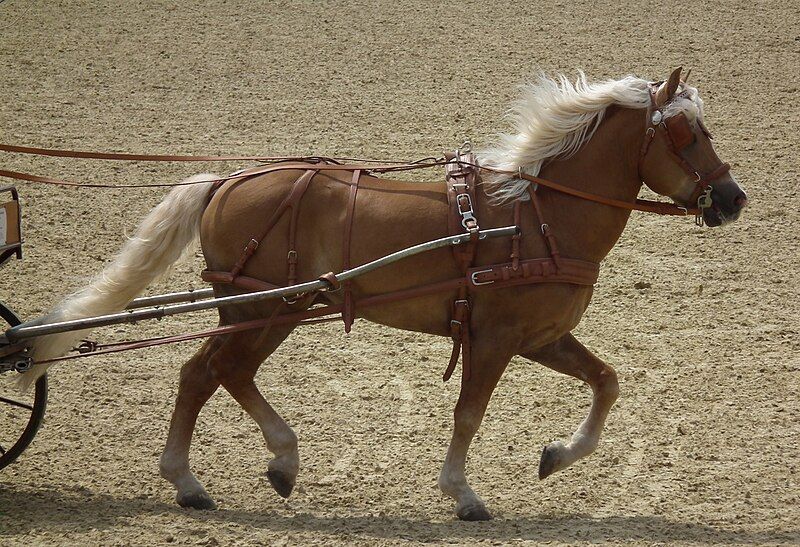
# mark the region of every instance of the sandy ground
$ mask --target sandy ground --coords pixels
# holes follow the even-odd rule
[[[622,394],[595,455],[540,483],[535,473],[542,444],[569,435],[588,410],[589,391],[578,382],[518,359],[512,362],[496,393],[467,463],[470,480],[498,517],[489,523],[458,523],[435,483],[449,437],[458,380],[443,385],[439,377],[450,351],[447,340],[394,331],[360,321],[347,337],[338,324],[297,330],[259,372],[259,385],[299,435],[302,465],[298,486],[289,501],[278,498],[265,479],[267,452],[256,426],[225,392],[218,392],[201,414],[192,454],[193,466],[221,507],[216,513],[185,510],[174,505],[172,487],[158,477],[157,460],[166,435],[179,366],[195,348],[194,343],[64,364],[52,373],[50,406],[43,430],[18,463],[0,473],[0,545],[308,544],[529,543],[576,544],[800,544],[798,299],[800,260],[797,106],[800,59],[800,17],[791,2],[504,2],[264,2],[233,0],[204,3],[8,0],[0,4],[0,143],[135,152],[358,155],[383,158],[415,158],[439,153],[470,136],[479,146],[504,127],[501,116],[517,85],[537,70],[584,70],[595,79],[634,73],[660,80],[676,65],[692,67],[720,153],[749,192],[753,204],[738,224],[718,230],[697,229],[690,220],[634,214],[618,246],[605,261],[593,303],[575,334],[620,372]],[[163,195],[161,190],[81,191],[21,184],[27,257],[2,269],[0,295],[25,317],[34,317],[101,267],[140,219]],[[2,155],[2,167],[89,182],[170,182],[201,170],[231,171],[238,165],[121,164]],[[161,334],[211,325],[211,315],[106,331],[105,337]],[[202,258],[198,255],[152,291],[198,286]]]

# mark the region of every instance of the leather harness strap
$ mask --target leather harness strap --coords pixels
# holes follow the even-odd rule
[[[351,268],[350,252],[353,224],[358,188],[362,170],[357,169],[353,171],[352,181],[350,186],[347,209],[347,215],[345,220],[343,240],[343,263],[342,272]],[[350,332],[355,318],[355,313],[350,280],[343,282],[344,296],[343,321],[346,334]]]
[[[94,152],[87,151],[63,150],[0,144],[0,151],[6,152],[58,157],[90,159],[138,161],[192,162],[231,161],[263,161],[277,158],[258,156],[217,156],[165,155]]]
[[[533,186],[529,187],[532,205],[548,250],[551,257],[522,260],[520,249],[520,234],[512,237],[509,263],[474,267],[479,226],[476,214],[476,187],[479,180],[479,168],[473,155],[456,153],[447,155],[446,180],[449,206],[448,227],[451,234],[471,233],[471,241],[453,247],[454,258],[461,273],[459,277],[430,284],[354,300],[349,282],[342,283],[330,272],[319,277],[327,283],[329,291],[344,288],[344,303],[325,307],[329,314],[341,314],[347,333],[351,329],[355,316],[355,306],[364,308],[443,292],[458,291],[453,303],[450,322],[450,334],[454,344],[451,357],[443,376],[445,382],[451,377],[461,356],[463,370],[462,381],[468,381],[472,373],[470,320],[473,291],[547,282],[561,282],[590,286],[597,282],[599,264],[561,257],[553,234],[544,219],[539,197]],[[251,239],[231,272],[202,271],[202,279],[208,282],[231,284],[244,290],[276,289],[276,285],[240,274],[245,264],[287,210],[292,209],[289,232],[289,245],[287,281],[289,285],[296,284],[297,251],[295,247],[298,211],[301,200],[314,176],[328,165],[287,163],[280,166],[270,166],[269,171],[310,167],[294,182],[290,191],[269,219],[260,237]],[[358,186],[363,170],[352,169],[343,234],[342,253],[343,271],[352,267],[350,253]],[[280,313],[267,324],[284,323],[284,314],[299,321],[320,317],[319,308],[287,314]],[[521,204],[518,200],[513,207],[514,224],[520,226]],[[246,178],[264,173],[262,167],[236,174]]]
[[[522,179],[550,188],[559,192],[586,200],[618,208],[648,212],[664,215],[683,216],[696,213],[696,209],[688,208],[669,203],[649,200],[637,199],[632,203],[586,192],[562,185],[558,183],[522,172],[516,172],[497,170],[481,166],[481,170],[509,175],[513,174]]]
[[[445,155],[448,162],[445,167],[445,176],[449,209],[448,226],[451,236],[467,232],[471,235],[469,242],[453,247],[454,256],[461,273],[465,275],[474,262],[479,228],[475,210],[475,188],[477,181],[476,157],[470,152],[463,154],[457,152]],[[471,374],[470,313],[471,304],[467,286],[461,286],[453,306],[450,324],[450,330],[453,346],[449,363],[443,375],[443,380],[447,381],[454,371],[460,354],[462,358],[462,381],[468,380]]]
[[[288,208],[292,213],[290,220],[288,242],[287,265],[287,280],[289,285],[295,284],[297,279],[296,271],[297,269],[298,255],[295,248],[297,224],[300,203],[312,179],[317,173],[319,168],[306,170],[294,183],[289,193],[280,204],[268,221],[260,237],[251,239],[245,247],[241,256],[230,273],[233,279],[239,276],[247,262],[257,249],[260,244],[282,217]]]
[[[512,263],[512,269],[516,271],[519,267],[520,253],[520,243],[522,235],[521,228],[520,231],[511,237],[511,251],[510,256]],[[518,200],[513,203],[513,225],[520,227],[521,225],[521,202]]]
[[[538,195],[538,187],[533,188],[533,185],[528,185],[528,191],[533,208],[540,225],[540,231],[553,261],[557,268],[560,266],[561,260],[555,237],[548,223],[545,221]]]
[[[467,272],[468,286],[472,291],[481,288],[501,288],[518,285],[551,281],[564,282],[581,285],[592,285],[596,282],[599,275],[599,265],[595,263],[574,259],[561,258],[558,265],[553,259],[537,258],[518,261],[516,268],[513,262],[472,268]]]

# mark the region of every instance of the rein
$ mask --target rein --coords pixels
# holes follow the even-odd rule
[[[0,177],[51,185],[81,188],[149,188],[185,186],[212,182],[218,185],[231,180],[267,173],[278,167],[283,169],[290,168],[287,164],[296,164],[298,169],[318,169],[386,173],[444,166],[448,163],[446,159],[430,157],[410,162],[371,160],[352,158],[249,156],[209,156],[136,154],[50,149],[18,146],[0,143],[0,151],[33,155],[72,158],[127,161],[172,162],[255,161],[267,164],[227,176],[186,182],[139,184],[116,184],[82,183],[8,170],[0,169]],[[637,199],[633,203],[606,197],[572,188],[550,180],[524,173],[521,168],[517,171],[502,170],[462,161],[461,165],[496,174],[513,176],[551,189],[567,195],[613,207],[672,216],[700,215],[701,208],[688,208],[669,203],[651,200]],[[655,135],[655,129],[651,132],[648,127],[647,144]],[[643,147],[642,159],[649,147]],[[725,173],[715,174],[715,179]]]
[[[274,325],[288,322],[311,323],[335,319],[334,314],[340,314],[348,333],[355,317],[354,307],[363,308],[440,292],[458,290],[450,321],[453,351],[443,379],[448,381],[462,353],[463,378],[470,378],[470,322],[473,292],[477,290],[547,282],[562,282],[592,286],[597,280],[600,265],[562,257],[558,251],[555,239],[543,215],[536,190],[540,186],[581,199],[617,208],[677,216],[700,215],[703,209],[689,209],[668,203],[638,199],[628,202],[578,190],[547,179],[526,174],[520,168],[515,172],[480,166],[471,152],[461,154],[460,150],[443,158],[426,158],[412,162],[384,162],[346,158],[302,157],[153,155],[45,149],[0,144],[0,151],[37,155],[86,159],[171,162],[234,161],[258,161],[263,165],[234,172],[228,176],[180,183],[116,185],[100,184],[84,184],[0,169],[0,176],[40,183],[72,187],[113,188],[169,187],[213,182],[211,196],[227,181],[246,179],[276,171],[290,169],[304,171],[266,225],[261,237],[251,239],[231,271],[204,271],[201,276],[206,282],[232,284],[246,290],[263,290],[275,287],[264,281],[241,275],[244,265],[257,250],[260,243],[286,211],[291,211],[287,282],[290,287],[296,283],[297,251],[293,251],[299,203],[312,178],[320,171],[347,171],[352,173],[343,248],[345,270],[349,268],[349,248],[355,199],[362,173],[378,172],[382,173],[445,166],[450,214],[450,233],[460,233],[463,226],[471,240],[462,248],[453,248],[462,276],[441,282],[382,294],[353,301],[348,281],[341,283],[332,272],[318,278],[330,284],[329,291],[344,287],[344,302],[295,312],[285,308],[301,297],[280,304],[268,318],[191,333],[103,345],[86,341],[78,350],[78,355],[57,358],[53,361],[141,348],[260,328],[268,329]],[[528,193],[551,257],[520,260],[519,235],[512,237],[511,262],[474,267],[476,237],[478,226],[473,207],[475,187],[482,171],[529,181]],[[649,127],[640,157],[641,162],[656,132]],[[520,200],[514,203],[514,223],[519,226]]]

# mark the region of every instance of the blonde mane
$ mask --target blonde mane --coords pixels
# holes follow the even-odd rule
[[[612,105],[641,109],[647,108],[649,101],[649,81],[633,76],[627,76],[621,79],[590,83],[582,71],[574,84],[564,74],[552,78],[540,73],[536,81],[521,87],[521,97],[513,103],[508,114],[514,132],[498,135],[496,145],[478,153],[480,164],[503,170],[516,171],[520,168],[526,173],[537,176],[545,162],[552,159],[565,159],[576,153],[593,135],[602,121],[607,108]],[[510,176],[488,177],[485,182],[487,193],[495,203],[527,198],[526,192],[529,182]],[[666,117],[685,111],[691,120],[702,115],[702,103],[695,89],[681,83],[681,90],[686,91],[685,96],[670,103],[663,111]]]

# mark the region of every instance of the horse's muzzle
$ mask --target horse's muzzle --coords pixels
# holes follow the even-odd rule
[[[718,192],[716,187],[712,192],[712,206],[703,210],[703,219],[706,225],[710,227],[715,227],[736,221],[739,217],[742,211],[748,204],[748,199],[746,194],[739,186],[734,183],[733,185],[723,185]]]

